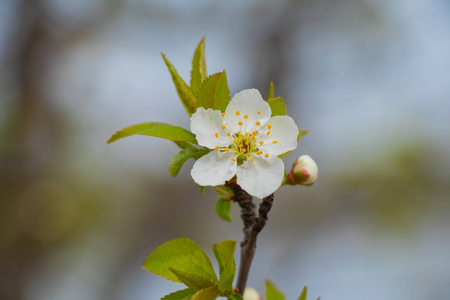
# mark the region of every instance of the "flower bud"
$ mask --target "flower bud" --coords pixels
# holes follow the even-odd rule
[[[287,182],[292,185],[300,184],[303,185],[312,185],[317,178],[318,174],[318,167],[314,160],[308,155],[302,155],[295,161],[289,174],[287,174]]]
[[[262,298],[257,291],[253,288],[248,287],[250,288],[245,288],[243,296],[244,300],[262,300]]]

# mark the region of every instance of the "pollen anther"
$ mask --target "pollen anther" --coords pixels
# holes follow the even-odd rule
[[[259,144],[262,145],[264,144],[264,141],[260,141]]]
[[[247,150],[244,148],[242,150],[243,153],[246,153]]]
[[[262,152],[258,151],[257,150],[256,155],[260,155],[261,153]]]
[[[235,140],[232,142],[237,145],[239,143],[237,142],[239,141]]]
[[[238,111],[236,111],[236,116],[239,116],[240,114],[240,112]]]
[[[274,144],[275,144],[279,143],[276,141],[271,142]]]
[[[249,143],[251,142],[247,141],[246,140],[245,145],[249,145]]]
[[[240,143],[239,148],[242,148],[243,146],[243,144],[241,144]]]
[[[257,133],[258,132],[254,131],[253,130],[252,135],[256,135]]]
[[[227,136],[230,137],[231,135],[231,133],[229,132],[227,132]]]
[[[271,126],[273,125],[269,124],[267,126],[269,130],[273,127]]]
[[[256,126],[260,126],[260,121],[257,121],[256,124]]]
[[[254,137],[253,135],[251,139],[254,141],[256,139],[255,135]]]
[[[255,160],[251,157],[248,158],[253,162]]]
[[[242,126],[243,124],[242,120],[241,122],[240,120],[238,123],[239,126]]]
[[[263,156],[266,158],[270,157],[269,156],[269,154],[267,153]]]
[[[245,136],[248,136],[249,134],[249,132],[246,132]]]
[[[225,117],[225,113],[221,113],[222,117]]]
[[[219,146],[216,145],[215,148],[217,150],[219,150]]]
[[[248,119],[248,115],[244,115],[244,119]]]
[[[268,135],[272,132],[270,131],[268,131],[267,134]]]
[[[236,162],[236,159],[234,157],[230,159],[233,160],[231,161]]]
[[[215,134],[216,139],[217,138],[219,137],[219,133],[217,131]]]
[[[262,113],[261,112],[259,109],[257,113],[258,115]]]
[[[226,126],[227,125],[222,125],[222,129],[225,130]]]
[[[225,147],[224,150],[225,152],[229,152],[230,151],[228,147]]]

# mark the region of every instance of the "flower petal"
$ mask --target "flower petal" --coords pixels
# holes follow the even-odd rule
[[[270,118],[265,127],[261,132],[260,130],[257,139],[258,141],[262,141],[265,143],[263,145],[259,146],[259,150],[263,153],[268,153],[272,155],[279,155],[288,151],[293,150],[298,146],[297,138],[299,130],[297,126],[292,118],[288,116],[277,116]]]
[[[225,119],[230,130],[235,133],[239,131],[243,133],[253,131],[255,127],[255,123],[258,121],[263,125],[268,121],[271,115],[271,110],[269,105],[263,99],[258,90],[254,89],[246,89],[234,95],[226,109],[225,114]],[[241,121],[243,125],[237,125]],[[238,115],[235,113],[239,111]]]
[[[267,158],[263,158],[258,156],[259,157],[254,157],[254,161],[247,160],[237,168],[237,183],[247,192],[253,196],[260,198],[268,196],[279,188],[283,180],[284,174],[284,165],[282,160],[275,156]]]
[[[222,128],[224,120],[219,110],[214,110],[210,109],[206,110],[200,106],[193,115],[192,114],[190,127],[192,132],[195,134],[199,145],[207,147],[212,149],[216,146],[223,147],[230,145],[230,137],[227,136],[227,131]]]
[[[236,156],[234,153],[228,152],[222,152],[214,150],[197,160],[194,165],[191,171],[191,175],[196,183],[203,186],[214,186],[223,184],[230,179],[236,174],[237,162],[231,159]]]

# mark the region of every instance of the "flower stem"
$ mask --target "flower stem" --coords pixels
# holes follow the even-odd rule
[[[235,196],[235,201],[241,206],[241,217],[244,223],[244,239],[241,243],[241,257],[238,276],[237,287],[238,293],[242,295],[244,291],[249,273],[250,268],[256,249],[256,241],[258,235],[265,225],[274,200],[274,195],[272,194],[267,197],[265,197],[259,207],[259,214],[257,218],[255,212],[255,205],[253,204],[252,197],[242,189],[239,185],[230,182],[229,185],[234,190]]]

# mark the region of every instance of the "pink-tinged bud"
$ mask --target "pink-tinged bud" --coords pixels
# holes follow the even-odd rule
[[[244,300],[262,300],[262,296],[253,288],[252,288],[248,287],[250,288],[245,288],[243,296]]]
[[[318,167],[314,160],[308,155],[302,155],[295,161],[289,174],[287,174],[287,180],[289,184],[294,185],[298,184],[305,185],[312,185],[316,181],[318,174]]]

